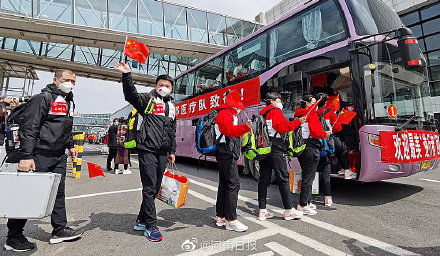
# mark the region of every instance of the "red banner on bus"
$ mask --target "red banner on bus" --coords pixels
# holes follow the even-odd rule
[[[176,112],[176,118],[178,119],[192,117],[196,116],[205,115],[221,105],[225,103],[225,93],[231,89],[235,89],[239,91],[242,96],[242,99],[245,107],[262,103],[261,102],[260,91],[260,81],[259,77],[244,81],[235,85],[224,88],[205,94],[196,97],[191,99],[180,102],[175,104]]]
[[[439,133],[435,132],[414,130],[409,130],[400,132],[392,131],[380,131],[379,133],[381,148],[381,161],[388,163],[411,163],[440,158],[440,148]]]

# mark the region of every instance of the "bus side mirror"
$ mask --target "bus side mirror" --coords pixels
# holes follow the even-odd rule
[[[397,42],[398,44],[399,53],[402,59],[402,63],[405,68],[410,69],[416,69],[422,67],[421,52],[418,43],[417,38],[413,36],[411,30],[405,27],[398,30],[399,34],[399,38]]]

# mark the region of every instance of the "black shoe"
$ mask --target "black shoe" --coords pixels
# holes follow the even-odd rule
[[[8,251],[23,252],[30,251],[36,248],[35,244],[28,241],[28,239],[22,234],[14,237],[8,237],[4,246],[4,249]]]
[[[71,228],[67,227],[64,227],[57,229],[52,232],[52,236],[49,243],[54,244],[60,243],[66,241],[70,241],[78,239],[83,233],[85,231],[81,230],[75,230]]]
[[[114,170],[111,168],[107,168],[106,171],[108,172],[112,172]]]

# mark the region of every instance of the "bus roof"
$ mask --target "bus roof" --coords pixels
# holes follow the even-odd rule
[[[283,15],[282,17],[275,21],[261,28],[255,32],[242,39],[238,41],[232,45],[222,50],[210,57],[201,62],[182,73],[177,76],[176,79],[194,70],[210,61],[232,49],[245,42],[252,38],[253,38],[280,23],[285,20],[289,18],[293,15],[300,12],[301,11],[318,2],[322,0],[312,0],[307,2],[302,5],[295,8]]]

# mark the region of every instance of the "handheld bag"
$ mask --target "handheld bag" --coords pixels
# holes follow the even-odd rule
[[[200,118],[197,123],[195,131],[195,143],[197,151],[202,155],[209,156],[214,156],[216,151],[218,142],[222,135],[218,139],[215,130],[215,121],[217,116],[219,112],[218,110],[214,110],[207,115]]]
[[[291,170],[293,169],[289,170],[289,183],[290,191],[293,193],[299,193],[301,192],[302,184],[302,172],[297,170]],[[312,184],[312,194],[319,194],[319,173],[315,172],[315,177]]]
[[[163,177],[161,186],[159,192],[156,197],[170,206],[174,208],[178,208],[185,205],[187,197],[188,190],[189,184],[187,177],[181,176],[175,164],[170,164],[172,165],[168,165]],[[178,174],[175,173],[176,170]]]
[[[250,160],[261,160],[268,156],[271,152],[271,147],[272,143],[270,138],[265,117],[269,112],[276,108],[272,108],[262,115],[259,115],[253,118],[251,131],[243,135],[242,143],[242,147],[241,151],[246,158]]]
[[[59,184],[61,179],[61,174],[50,173],[20,172],[8,173],[0,172],[0,217],[6,218],[25,219],[40,219],[51,215],[54,206]]]

